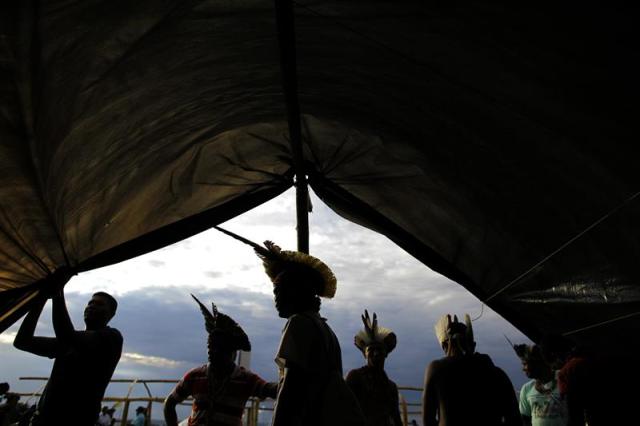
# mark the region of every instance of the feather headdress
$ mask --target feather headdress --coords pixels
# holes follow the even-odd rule
[[[465,314],[464,319],[464,324],[460,323],[456,315],[455,314],[452,321],[450,313],[441,317],[437,322],[434,328],[437,339],[440,344],[450,339],[455,335],[463,335],[468,344],[473,344],[474,340],[473,327],[469,314]]]
[[[317,295],[321,297],[330,298],[334,297],[337,287],[337,279],[329,267],[319,259],[308,254],[297,251],[289,251],[283,250],[271,241],[264,241],[264,247],[234,233],[216,226],[214,228],[230,236],[251,246],[262,261],[266,273],[273,283],[276,277],[286,270],[292,267],[301,267],[308,270],[309,273],[314,274],[318,277],[319,284],[319,288],[315,289]]]
[[[218,311],[216,306],[213,302],[211,312],[191,293],[192,298],[197,302],[205,319],[205,325],[207,333],[211,335],[220,336],[224,337],[230,346],[229,350],[234,350],[251,351],[251,345],[248,337],[242,328],[230,317]]]
[[[355,337],[354,340],[355,345],[364,353],[366,347],[375,344],[381,344],[385,347],[387,355],[397,346],[397,338],[395,333],[390,329],[378,325],[376,313],[373,313],[373,320],[369,317],[369,313],[366,309],[363,316],[361,317],[364,325],[364,329],[358,332]]]

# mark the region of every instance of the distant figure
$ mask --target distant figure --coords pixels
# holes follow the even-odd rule
[[[133,426],[145,426],[146,416],[146,408],[142,406],[138,406],[136,409],[136,418],[134,419]]]
[[[435,329],[437,338],[446,356],[430,363],[426,370],[423,395],[423,426],[509,425],[520,426],[521,422],[515,391],[510,381],[504,372],[493,364],[488,355],[476,353],[472,327],[469,316],[465,314],[465,324],[459,323],[456,316],[452,322],[451,315],[444,315],[437,323]]]
[[[0,382],[0,399],[5,396],[10,389],[10,385],[6,382],[2,382],[1,384]]]
[[[110,410],[108,406],[103,406],[100,414],[96,423],[96,425],[103,426],[110,426],[112,422],[112,415],[110,414]]]
[[[354,337],[354,343],[362,352],[367,364],[360,368],[352,370],[347,374],[346,381],[356,397],[364,414],[367,426],[403,426],[399,410],[398,390],[396,384],[389,379],[384,369],[385,359],[394,349],[397,342],[396,335],[389,329],[377,325],[377,315],[373,314],[372,322],[367,311],[363,314],[362,319],[365,327]]]
[[[287,319],[275,361],[280,369],[280,381],[277,399],[272,420],[272,426],[360,425],[364,423],[364,418],[355,398],[343,379],[340,345],[333,331],[319,313],[321,297],[332,298],[336,291],[337,281],[332,271],[320,260],[303,252],[283,251],[271,241],[265,241],[265,248],[254,245],[257,254],[263,261],[266,273],[272,281],[276,308],[280,317]]]
[[[14,393],[6,393],[6,402],[0,405],[0,426],[8,426],[13,424],[19,421],[21,417],[21,413],[18,404],[20,396]]]
[[[235,364],[234,359],[238,350],[251,351],[250,340],[242,329],[231,317],[219,312],[213,303],[211,312],[193,295],[204,316],[208,339],[207,343],[209,363],[190,370],[177,385],[166,399],[164,404],[164,417],[168,426],[174,426],[178,424],[176,410],[176,405],[188,397],[193,395],[192,411],[188,421],[188,426],[241,426],[246,401],[252,396],[262,399],[268,397],[275,398],[277,393],[277,384],[268,383],[252,372]]]
[[[114,409],[113,407],[108,409],[108,415],[110,416],[111,422],[111,423],[109,424],[114,425],[116,421],[115,416],[115,407]]]
[[[61,284],[54,290],[52,314],[55,337],[34,337],[35,328],[47,299],[46,295],[38,299],[23,321],[14,341],[14,347],[37,355],[56,359],[51,374],[31,423],[35,425],[94,425],[97,420],[103,395],[121,355],[123,339],[119,331],[106,325],[116,313],[117,302],[111,295],[101,292],[93,294],[84,311],[84,321],[87,328],[83,331],[76,331],[70,319]],[[69,401],[73,399],[73,410],[69,409]]]
[[[568,413],[566,401],[560,394],[557,382],[556,373],[544,362],[538,346],[514,345],[514,349],[522,363],[524,372],[531,380],[522,386],[520,393],[519,409],[525,426],[566,426],[568,422]]]

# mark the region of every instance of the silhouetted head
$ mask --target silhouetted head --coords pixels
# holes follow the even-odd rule
[[[464,317],[464,323],[460,322],[455,314],[452,319],[450,314],[446,314],[439,319],[435,326],[435,333],[437,338],[440,343],[443,350],[447,356],[454,356],[471,355],[475,352],[476,344],[474,338],[472,323],[468,313]]]
[[[530,346],[525,344],[513,345],[514,350],[521,361],[522,365],[523,371],[528,378],[535,379],[545,379],[550,375],[552,370],[550,368],[545,362],[542,356],[540,349],[537,345]]]
[[[323,282],[323,278],[308,267],[292,264],[276,276],[273,282],[273,287],[275,306],[280,317],[284,318],[288,318],[294,314],[306,311],[313,311],[318,312],[321,304],[318,294]]]
[[[364,356],[366,360],[369,367],[376,368],[384,368],[385,360],[387,356],[387,352],[383,344],[371,344],[366,347],[364,351]]]
[[[10,385],[6,382],[2,382],[4,383],[0,383],[0,396],[4,395],[5,394],[9,391],[10,387]]]
[[[96,292],[89,301],[84,311],[84,319],[87,329],[95,329],[105,327],[115,314],[117,309],[117,301],[110,294],[103,292]]]
[[[222,334],[218,334],[214,333],[209,335],[207,341],[208,360],[216,368],[223,368],[228,366],[235,361],[237,353],[237,344],[231,341],[229,337]]]
[[[565,337],[558,335],[549,334],[544,336],[540,341],[539,345],[541,356],[546,363],[554,370],[560,369],[564,364],[571,353],[574,347],[573,343]]]
[[[385,359],[395,348],[397,344],[397,338],[395,333],[389,328],[383,327],[378,324],[377,314],[374,312],[372,317],[369,316],[368,310],[365,309],[364,313],[361,317],[364,328],[357,333],[354,338],[354,343],[357,348],[361,350],[369,367],[380,368],[384,368]]]
[[[136,414],[140,414],[141,413],[145,415],[146,415],[146,408],[142,406],[138,406],[136,409]]]

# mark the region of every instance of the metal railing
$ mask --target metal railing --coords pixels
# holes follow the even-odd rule
[[[114,406],[122,404],[122,414],[120,418],[116,419],[116,425],[125,426],[128,424],[128,419],[131,403],[146,403],[146,425],[149,426],[152,413],[153,403],[163,404],[166,396],[153,396],[149,384],[174,384],[179,381],[175,379],[137,379],[112,379],[109,383],[129,383],[129,387],[125,396],[105,396],[102,401],[115,403]],[[422,388],[407,386],[398,386],[399,394],[399,401],[401,418],[405,426],[409,425],[409,420],[411,416],[417,416],[421,415],[421,402],[407,401],[402,391],[407,392],[422,392]],[[273,411],[273,406],[262,401],[256,398],[250,398],[245,407],[245,414],[243,417],[243,424],[246,426],[258,426],[259,414],[266,411]],[[132,391],[138,383],[142,385],[146,392],[147,396],[131,396]],[[40,389],[32,393],[18,393],[18,395],[29,398],[40,397],[44,384]],[[37,381],[47,381],[48,377],[20,377],[20,380]],[[179,405],[190,406],[192,402],[192,398],[188,398]]]

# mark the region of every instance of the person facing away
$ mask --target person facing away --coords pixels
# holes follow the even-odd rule
[[[355,399],[343,379],[341,352],[338,340],[324,318],[319,315],[320,297],[332,298],[335,294],[337,281],[329,267],[318,259],[305,253],[294,251],[284,251],[270,241],[265,241],[266,250],[260,246],[254,245],[254,249],[263,262],[266,273],[272,281],[276,309],[280,317],[287,319],[275,360],[280,370],[280,380],[277,399],[272,420],[272,426],[300,426],[362,424],[364,419]]]
[[[538,346],[530,346],[524,344],[512,346],[522,363],[524,373],[531,380],[523,385],[520,392],[519,409],[525,426],[566,426],[568,422],[568,413],[566,400],[560,395],[556,374],[544,361]]]
[[[250,371],[235,364],[234,359],[238,350],[251,351],[249,338],[240,326],[230,317],[218,311],[216,305],[212,303],[212,313],[196,298],[192,295],[198,304],[205,319],[205,325],[208,336],[207,344],[209,363],[188,371],[165,400],[164,405],[164,413],[165,421],[168,426],[178,425],[176,409],[176,405],[188,397],[193,396],[192,410],[188,420],[189,426],[241,426],[246,401],[252,396],[262,399],[267,397],[275,398],[277,393],[277,384],[265,382],[262,378]]]
[[[465,314],[465,324],[458,322],[457,317],[452,320],[450,315],[443,315],[435,326],[436,335],[446,357],[432,361],[426,369],[422,405],[424,426],[430,426],[507,425],[522,425],[514,389],[506,374],[499,368],[495,366],[488,355],[476,353],[472,327],[469,316]]]
[[[354,339],[355,346],[361,351],[366,361],[366,365],[360,368],[352,370],[347,374],[346,382],[356,397],[364,415],[368,426],[403,426],[402,421],[400,417],[398,391],[396,384],[388,378],[384,368],[386,358],[393,350],[397,343],[396,335],[392,330],[379,326],[377,322],[377,315],[373,313],[373,322],[370,318],[367,310],[362,317],[364,329],[357,333]]]
[[[55,337],[40,337],[34,336],[36,326],[49,294],[40,296],[23,321],[14,341],[14,347],[41,356],[55,359],[50,376],[39,402],[32,421],[33,425],[78,425],[87,426],[94,425],[100,411],[102,397],[120,358],[123,344],[123,338],[118,330],[107,325],[117,311],[117,301],[110,295],[104,292],[98,292],[92,295],[84,311],[85,330],[81,331],[75,330],[68,313],[63,291],[64,282],[55,283],[51,296],[52,300],[52,319]],[[73,410],[68,404],[73,400]]]

